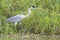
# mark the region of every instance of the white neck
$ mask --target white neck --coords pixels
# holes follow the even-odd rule
[[[28,15],[27,13],[26,17],[30,16],[31,12],[31,8],[29,9],[28,10]]]

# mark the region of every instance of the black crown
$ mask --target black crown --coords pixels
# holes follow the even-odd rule
[[[36,7],[34,6],[30,6],[34,8]]]

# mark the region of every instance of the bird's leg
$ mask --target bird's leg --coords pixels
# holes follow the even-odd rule
[[[15,25],[17,25],[17,22],[15,22]]]
[[[16,25],[17,27],[17,22],[15,22],[14,25],[15,34],[17,31]]]

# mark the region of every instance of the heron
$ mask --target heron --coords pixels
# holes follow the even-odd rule
[[[13,16],[7,19],[6,22],[11,22],[15,24],[16,26],[17,24],[17,23],[21,21],[23,19],[29,16],[30,16],[31,12],[31,9],[35,9],[35,6],[31,6],[28,10],[28,14],[27,15],[19,14],[15,16]]]

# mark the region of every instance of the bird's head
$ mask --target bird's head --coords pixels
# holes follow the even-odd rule
[[[35,6],[31,6],[33,8],[37,8]]]
[[[35,9],[37,7],[34,6],[32,6],[28,9]]]

